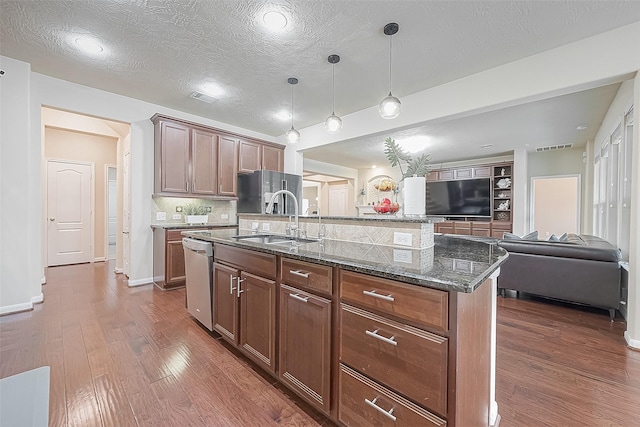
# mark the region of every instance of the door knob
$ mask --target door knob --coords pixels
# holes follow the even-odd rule
[[[55,218],[53,217],[49,217],[49,221],[55,221]]]

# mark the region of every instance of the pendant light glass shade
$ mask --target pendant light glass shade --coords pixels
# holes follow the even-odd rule
[[[401,104],[400,100],[394,96],[393,96],[390,91],[389,95],[382,100],[379,105],[379,112],[382,118],[387,119],[391,119],[395,118],[400,114]]]
[[[293,88],[298,82],[298,78],[290,78],[286,81],[291,85],[291,129],[286,132],[285,136],[288,143],[293,144],[298,143],[300,139],[300,132],[295,129],[293,123],[294,110],[293,97]]]
[[[292,127],[291,129],[287,131],[285,135],[287,142],[293,144],[299,142],[300,137],[300,133],[296,129]]]
[[[384,34],[389,36],[389,94],[379,103],[379,112],[381,117],[385,119],[391,119],[395,118],[400,114],[401,104],[400,100],[396,97],[392,95],[391,87],[392,77],[392,36],[398,32],[400,26],[396,23],[390,23],[384,26]]]
[[[326,118],[325,123],[325,128],[328,133],[337,133],[341,130],[342,126],[342,121],[340,117],[335,114],[335,64],[340,61],[340,56],[333,54],[328,57],[328,61],[332,66],[332,111],[331,115]]]

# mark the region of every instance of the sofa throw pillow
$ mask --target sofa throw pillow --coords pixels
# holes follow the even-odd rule
[[[559,242],[560,240],[555,234],[551,234],[548,239],[549,242]]]
[[[512,240],[521,240],[521,237],[515,234],[507,232],[504,232],[503,235],[503,239]]]
[[[523,236],[522,235],[522,240],[538,240],[538,231],[534,231],[530,233]]]
[[[566,233],[564,233],[559,237],[559,241],[563,241],[563,242],[568,240],[568,233],[564,232]]]

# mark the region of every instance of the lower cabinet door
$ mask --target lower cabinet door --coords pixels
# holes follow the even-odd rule
[[[275,347],[276,295],[276,285],[274,281],[242,271],[238,292],[240,299],[240,348],[251,358],[265,369],[275,373]]]
[[[341,422],[348,426],[424,426],[441,427],[447,425],[446,421],[429,412],[344,365],[341,364],[339,382],[339,409],[338,417]]]
[[[213,327],[218,332],[227,340],[236,345],[238,344],[238,303],[236,287],[239,274],[238,270],[218,263],[214,263],[213,278],[213,299],[212,303],[213,311]]]
[[[185,273],[185,265],[184,250],[182,244],[182,239],[179,240],[167,241],[166,246],[166,267],[165,288],[170,288],[184,286],[186,278]]]
[[[279,375],[282,381],[313,405],[328,414],[330,410],[331,310],[331,301],[285,285],[281,285],[280,294],[280,317],[279,340],[280,344],[279,359]]]

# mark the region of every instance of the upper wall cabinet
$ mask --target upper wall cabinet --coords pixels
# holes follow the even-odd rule
[[[262,145],[262,169],[284,172],[284,148],[275,147],[267,145]]]
[[[223,136],[212,130],[168,117],[156,114],[151,119],[155,126],[155,194],[168,196],[232,198],[236,196],[237,154],[237,139]]]
[[[284,171],[284,148],[250,141],[240,140],[238,146],[239,157],[238,162],[238,172],[250,172],[261,169],[279,171]]]

